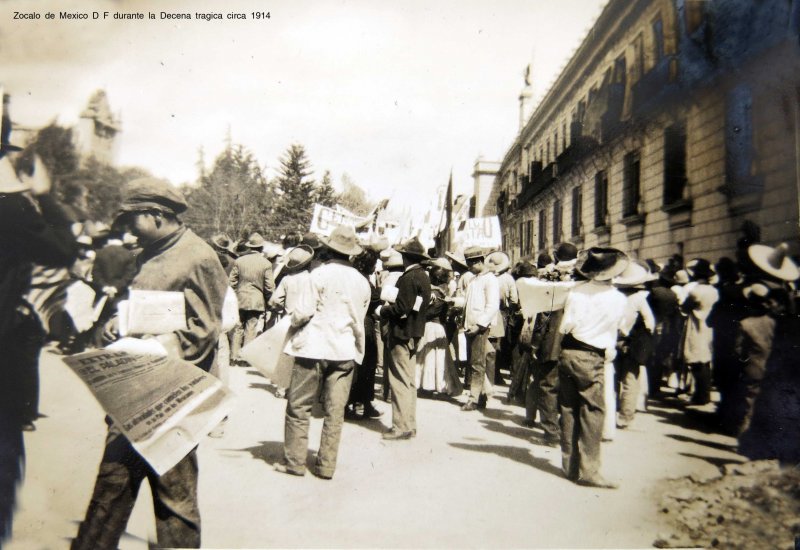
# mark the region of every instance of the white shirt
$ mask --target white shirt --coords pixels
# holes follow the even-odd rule
[[[496,275],[489,271],[484,271],[473,279],[466,288],[464,320],[464,328],[469,329],[477,325],[484,328],[490,327],[494,323],[499,311],[500,301],[500,289]]]
[[[625,311],[627,299],[623,294],[611,285],[593,281],[589,281],[575,286],[568,295],[565,303],[563,319],[559,330],[563,334],[571,334],[576,339],[595,348],[606,349],[615,347],[617,339],[617,333],[621,325]]]
[[[625,336],[629,335],[639,315],[641,315],[645,328],[652,334],[655,327],[655,318],[647,300],[650,291],[644,290],[640,290],[627,296],[626,307],[621,326],[619,331]]]
[[[367,279],[352,267],[342,262],[332,261],[319,266],[310,273],[308,290],[311,294],[311,300],[299,300],[292,315],[292,325],[300,327],[287,344],[283,352],[293,356],[314,359],[325,359],[333,361],[355,360],[358,364],[363,360],[365,339],[364,320],[369,303],[371,292]]]

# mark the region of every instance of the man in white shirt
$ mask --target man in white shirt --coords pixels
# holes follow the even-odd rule
[[[325,413],[318,455],[313,474],[324,479],[332,479],[335,469],[345,410],[352,382],[355,365],[363,360],[365,346],[364,319],[371,295],[368,280],[349,264],[348,257],[361,253],[353,228],[341,226],[334,230],[329,238],[321,240],[325,246],[321,254],[328,260],[310,273],[308,291],[312,299],[299,299],[291,315],[293,327],[299,327],[286,346],[284,352],[296,358],[288,391],[285,424],[284,462],[274,466],[277,471],[301,476],[305,474],[309,423],[312,406],[322,385],[324,395]]]
[[[469,362],[472,368],[470,380],[470,396],[468,401],[462,406],[462,410],[468,411],[485,408],[487,399],[487,390],[484,386],[484,380],[487,376],[490,383],[494,380],[494,373],[496,353],[496,343],[490,331],[497,324],[500,304],[500,290],[498,281],[494,271],[483,262],[487,251],[478,247],[466,248],[464,253],[465,259],[471,272],[476,275],[466,288],[463,326],[466,334],[469,353]]]
[[[600,450],[605,409],[603,364],[606,351],[615,349],[618,330],[622,321],[626,304],[626,297],[611,285],[611,279],[619,274],[627,267],[628,257],[617,249],[595,247],[581,254],[575,269],[590,281],[574,287],[567,298],[559,331],[565,335],[562,341],[559,365],[562,465],[565,475],[580,485],[602,488],[616,488],[617,485],[606,480],[600,475]]]

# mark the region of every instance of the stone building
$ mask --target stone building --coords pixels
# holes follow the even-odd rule
[[[797,252],[800,175],[800,58],[798,47],[799,0],[610,0],[571,59],[519,132],[503,158],[492,188],[503,229],[504,247],[515,259],[549,249],[567,239],[580,247],[615,246],[637,257],[662,261],[675,254],[716,260],[722,256],[733,256],[745,220],[760,225],[765,243],[790,242]]]
[[[73,129],[73,134],[76,147],[82,161],[92,157],[105,164],[114,164],[117,146],[117,136],[121,129],[120,122],[111,111],[105,91],[97,90],[91,97],[86,107],[80,114],[78,123]]]

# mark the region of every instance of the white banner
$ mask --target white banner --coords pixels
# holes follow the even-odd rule
[[[158,474],[164,474],[190,452],[232,409],[232,394],[218,379],[186,361],[164,356],[148,355],[103,349],[65,357],[64,361],[87,385],[103,408],[134,447]]]
[[[366,218],[359,217],[347,212],[337,210],[317,204],[315,204],[313,215],[309,231],[318,235],[328,237],[336,227],[343,225],[355,227],[364,222]]]
[[[456,230],[454,238],[455,248],[462,250],[467,247],[474,246],[490,248],[498,248],[502,246],[502,238],[498,216],[491,217],[477,218],[469,218],[464,221],[464,227]]]
[[[555,311],[563,308],[567,297],[570,291],[578,283],[574,281],[556,282],[544,281],[534,278],[520,278],[516,282],[521,309],[525,317],[533,317],[536,313]]]

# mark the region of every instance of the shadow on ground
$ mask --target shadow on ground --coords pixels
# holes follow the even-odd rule
[[[539,458],[532,455],[529,449],[521,447],[498,445],[482,445],[459,443],[449,443],[450,446],[460,449],[494,454],[537,469],[544,472],[563,478],[564,476],[561,469],[552,465],[546,458]]]

